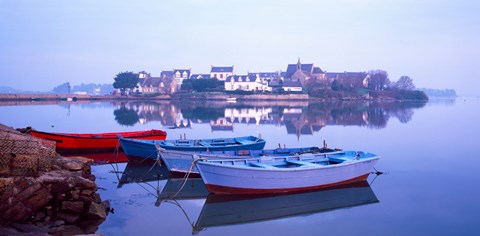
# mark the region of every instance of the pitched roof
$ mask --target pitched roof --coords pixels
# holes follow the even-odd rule
[[[233,70],[234,66],[228,67],[222,67],[212,66],[211,68],[211,72],[222,72],[226,73],[231,72],[233,73]]]
[[[285,73],[285,78],[291,78],[291,77],[297,70],[297,64],[289,64]],[[313,64],[300,64],[300,70],[307,74],[311,74],[313,72],[313,68],[314,68]]]
[[[284,87],[302,87],[302,85],[300,81],[284,81],[283,86]]]
[[[325,75],[327,79],[334,79],[344,77],[358,77],[365,78],[367,75],[367,73],[363,72],[326,72]]]
[[[210,79],[210,74],[192,74],[190,77],[190,79]]]
[[[256,78],[255,75],[232,75],[234,76],[229,76],[227,77],[225,82],[231,82],[233,80],[235,82],[239,82],[241,78],[242,82],[255,82]],[[249,80],[250,81],[246,81],[247,77]]]
[[[322,68],[316,67],[315,66],[312,73],[315,74],[319,74],[324,72],[320,69]]]
[[[144,81],[143,86],[159,87],[160,83],[164,80],[161,79],[161,77],[149,77],[148,79]]]
[[[162,71],[160,75],[160,77],[173,77],[174,73],[173,71]]]
[[[248,73],[249,76],[252,75],[256,77],[257,74],[260,78],[270,78],[275,77],[277,76],[277,72],[252,72]]]
[[[173,72],[175,75],[178,71],[182,76],[185,71],[187,74],[187,78],[188,78],[190,77],[191,69],[174,69]]]

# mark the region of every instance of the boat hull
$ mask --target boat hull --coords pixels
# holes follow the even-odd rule
[[[197,162],[196,164],[209,192],[217,194],[256,194],[273,193],[292,192],[319,189],[365,180],[369,175],[379,157],[353,161],[338,164],[322,166],[320,165],[307,166],[295,168],[271,168],[271,169],[243,166],[239,167],[201,161]]]
[[[197,153],[177,151],[167,150],[162,150],[158,153],[160,157],[172,174],[189,173],[199,175],[198,168],[194,165],[192,165],[194,159],[199,157],[210,160],[227,159],[234,159],[257,158],[261,156],[288,156],[301,153],[313,153],[312,155],[317,155],[324,156],[330,153],[338,152],[337,150],[331,149],[324,149],[316,147],[303,147],[299,148],[286,148],[270,149],[242,152],[246,150],[228,152],[230,151],[218,152],[197,152]],[[314,153],[316,150],[319,153]]]
[[[94,152],[101,152],[112,151],[120,147],[118,137],[118,135],[130,138],[148,140],[164,140],[166,137],[166,131],[157,130],[130,132],[101,133],[95,134],[79,134],[57,133],[51,133],[32,130],[29,132],[32,136],[49,140],[55,141],[57,152],[62,153],[71,153]]]
[[[217,146],[204,146],[196,145],[192,144],[191,146],[185,145],[180,145],[176,146],[171,144],[179,141],[177,140],[167,140],[163,141],[159,140],[137,140],[120,138],[120,142],[122,147],[127,156],[131,157],[154,158],[159,158],[157,151],[157,146],[164,149],[188,152],[195,152],[218,151],[225,151],[248,150],[259,150],[264,148],[265,144],[265,140],[259,139],[256,141],[251,141],[248,143],[244,144]],[[253,137],[240,137],[236,139],[242,140],[248,138],[253,140]],[[190,140],[191,142],[197,144],[202,140],[196,140],[194,141]]]

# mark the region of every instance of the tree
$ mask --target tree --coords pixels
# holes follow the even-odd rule
[[[138,75],[132,72],[122,72],[118,74],[117,74],[115,78],[114,77],[115,82],[113,83],[113,87],[117,89],[120,89],[122,95],[125,94],[126,89],[132,89],[136,87],[138,83],[139,80]]]
[[[388,77],[388,73],[386,71],[380,70],[373,70],[369,72],[369,77],[368,88],[372,90],[381,90],[385,89],[386,86],[390,84],[390,81]]]
[[[137,122],[138,124],[139,118],[138,114],[135,110],[126,108],[127,107],[123,106],[118,109],[114,110],[114,113],[115,119],[117,122],[119,124],[123,126],[134,126]]]
[[[415,89],[415,85],[413,84],[413,80],[408,76],[401,76],[397,82],[396,82],[394,87],[399,88],[397,89],[408,90],[410,91]]]
[[[53,88],[52,92],[55,94],[65,94],[70,93],[70,84],[71,83],[67,82],[65,83],[64,83],[55,87],[56,88]]]

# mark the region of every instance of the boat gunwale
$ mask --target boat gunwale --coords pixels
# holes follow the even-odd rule
[[[73,134],[65,133],[48,132],[33,130],[29,131],[29,133],[35,133],[42,134],[46,136],[57,137],[62,137],[76,139],[102,139],[100,140],[110,139],[114,140],[115,139],[119,139],[117,135],[121,135],[123,139],[124,138],[134,139],[137,138],[159,136],[167,136],[166,132],[162,130],[158,130],[152,129],[154,130],[146,131],[136,131],[116,132],[96,133],[92,133],[92,136],[80,136],[86,134],[76,133],[71,133]],[[133,133],[136,135],[132,136],[128,135],[129,136],[123,136],[128,133]],[[159,132],[161,133],[157,134],[152,133],[152,131],[161,131]],[[106,137],[101,135],[106,135],[104,134],[113,135],[110,137],[111,136]],[[37,137],[39,138],[44,138],[48,139],[47,137]],[[32,136],[36,137],[38,136],[33,135]]]
[[[243,170],[263,172],[301,172],[322,169],[330,169],[342,167],[350,165],[359,164],[359,163],[368,162],[380,159],[380,156],[375,155],[375,156],[357,160],[347,161],[340,163],[333,164],[327,165],[323,165],[311,163],[315,165],[301,166],[288,168],[276,167],[273,165],[271,166],[275,168],[265,168],[246,165],[241,164],[237,165],[229,165],[218,163],[224,161],[228,162],[239,161],[249,161],[249,159],[241,160],[236,159],[232,160],[224,160],[198,161],[195,165],[202,165],[219,167],[228,169],[239,170]]]

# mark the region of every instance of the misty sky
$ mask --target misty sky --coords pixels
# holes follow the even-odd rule
[[[388,72],[391,80],[396,81],[402,75],[410,76],[418,88],[453,88],[461,95],[480,95],[480,1],[464,0],[334,0],[330,1],[314,0],[251,0],[137,0],[133,1],[107,0],[76,1],[72,0],[0,0],[0,86],[8,86],[24,90],[51,91],[55,86],[67,82],[76,85],[83,83],[113,83],[113,79],[118,72],[129,71],[137,72],[144,70],[158,77],[161,71],[176,68],[191,68],[193,73],[209,73],[211,65],[224,66],[234,65],[235,74],[245,74],[249,72],[286,70],[287,64],[295,63],[300,56],[302,63],[312,63],[329,72],[384,70]]]

